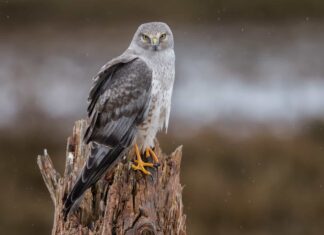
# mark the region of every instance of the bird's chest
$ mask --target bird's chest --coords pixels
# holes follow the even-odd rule
[[[151,97],[147,113],[145,119],[138,127],[139,132],[138,135],[139,136],[138,140],[141,140],[139,144],[142,146],[153,146],[153,142],[157,132],[162,129],[168,118],[168,107],[170,107],[171,98],[171,94],[167,88],[167,84],[161,82],[161,75],[166,80],[168,75],[162,72],[157,75],[153,73],[152,88],[151,93]]]
[[[174,68],[174,57],[173,52],[170,57],[164,56],[146,61],[150,68],[152,68],[152,81],[151,96],[147,114],[144,121],[138,126],[138,131],[137,140],[139,145],[144,146],[153,146],[154,139],[158,131],[163,128],[163,126],[167,127],[170,111],[171,101],[171,97],[175,73]]]
[[[161,83],[157,80],[153,80],[152,87],[151,99],[150,101],[148,110],[147,115],[144,121],[141,126],[153,131],[161,129],[163,125],[164,119],[165,118],[163,114],[167,104],[166,103],[166,92]]]
[[[163,100],[163,96],[161,94],[162,90],[157,86],[156,87],[152,89],[152,94],[147,114],[143,122],[138,126],[138,130],[137,137],[136,141],[139,146],[144,149],[150,146],[154,146],[154,139],[158,131],[163,128],[163,124],[165,121],[165,115],[163,115],[165,108],[162,101]]]

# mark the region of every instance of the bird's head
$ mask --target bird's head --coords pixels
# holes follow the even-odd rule
[[[143,49],[155,52],[161,51],[169,48],[173,49],[174,45],[173,36],[172,32],[168,25],[162,22],[149,22],[151,23],[147,23],[140,25],[135,34],[133,40],[131,44],[131,46],[135,46]]]

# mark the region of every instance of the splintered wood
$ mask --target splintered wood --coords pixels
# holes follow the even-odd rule
[[[82,120],[76,122],[72,135],[67,142],[66,162],[64,175],[62,176],[56,171],[46,149],[43,155],[38,156],[37,162],[55,207],[52,235],[64,234],[93,235],[108,235],[113,234],[128,235],[137,234],[135,235],[159,234],[182,235],[186,234],[186,226],[185,222],[186,218],[183,212],[182,195],[182,187],[180,183],[180,166],[182,154],[182,147],[178,147],[172,154],[168,156],[162,153],[157,142],[155,150],[159,157],[160,165],[155,169],[150,169],[152,176],[147,176],[138,171],[136,172],[130,168],[130,159],[134,158],[132,151],[105,176],[93,187],[86,191],[78,209],[70,213],[66,222],[63,219],[62,211],[63,207],[63,202],[74,183],[83,166],[88,154],[88,146],[82,143],[82,137],[86,127],[86,121]]]

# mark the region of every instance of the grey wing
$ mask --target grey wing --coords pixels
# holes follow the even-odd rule
[[[90,154],[84,167],[76,182],[64,203],[64,219],[72,207],[84,192],[88,188],[99,180],[104,173],[124,152],[131,143],[136,133],[136,125],[143,121],[147,112],[150,100],[152,77],[152,72],[145,62],[138,58],[125,54],[109,63],[103,68],[95,79],[94,84],[90,92],[89,99],[88,114],[90,118],[90,123],[84,135],[84,141],[87,143],[91,142]]]
[[[102,67],[98,73],[93,79],[93,84],[90,90],[88,99],[89,103],[87,111],[88,111],[88,115],[90,116],[98,99],[103,92],[109,87],[109,83],[108,80],[110,80],[115,71],[120,65],[128,63],[137,58],[130,50],[126,50],[123,54],[114,59],[111,60],[103,66]]]
[[[121,144],[126,147],[131,141],[131,135],[128,139],[127,133],[144,119],[149,103],[151,91],[152,75],[152,71],[143,60],[137,58],[133,58],[127,62],[120,62],[108,67],[106,72],[102,71],[99,79],[95,83],[90,92],[89,99],[88,114],[90,118],[90,123],[88,128],[83,139],[88,143],[92,141],[112,147]]]

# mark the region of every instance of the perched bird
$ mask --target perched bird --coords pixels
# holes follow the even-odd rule
[[[130,148],[134,146],[136,158],[132,168],[147,174],[151,174],[145,167],[153,167],[155,164],[142,161],[141,154],[152,157],[155,163],[159,161],[154,151],[154,139],[158,131],[163,129],[167,130],[169,120],[171,101],[175,72],[175,65],[174,42],[172,31],[167,24],[160,22],[152,22],[140,25],[135,34],[127,50],[121,55],[105,64],[94,78],[93,86],[90,91],[88,109],[89,125],[84,136],[84,142],[90,145],[90,154],[76,182],[64,203],[63,213],[65,220],[72,207],[87,189],[96,183],[106,171],[111,169],[125,154]]]

